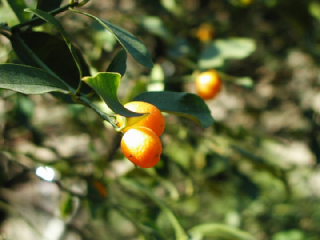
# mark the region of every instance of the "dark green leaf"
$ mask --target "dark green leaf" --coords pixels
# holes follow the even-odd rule
[[[260,191],[259,186],[255,183],[247,176],[241,172],[236,170],[234,170],[232,174],[238,178],[237,184],[239,185],[238,189],[241,189],[239,195],[241,194],[245,194],[253,200],[257,199],[259,197]]]
[[[152,104],[159,108],[162,112],[167,112],[181,116],[187,117],[200,124],[205,128],[210,126],[214,121],[212,117],[209,109],[205,102],[198,96],[194,94],[185,92],[177,92],[161,91],[159,92],[145,92],[135,97],[133,100],[138,101],[144,101]]]
[[[122,76],[123,76],[126,70],[126,66],[127,54],[125,50],[123,49],[121,49],[116,55],[113,59],[109,66],[108,65],[107,72],[113,72],[118,73]]]
[[[46,33],[40,32],[25,32],[17,36],[13,35],[11,39],[12,46],[16,53],[23,62],[31,66],[38,67],[42,67],[32,59],[36,56],[41,61],[49,68],[69,85],[74,88],[77,88],[79,81],[80,77],[79,72],[72,56],[67,46],[63,40],[59,38]],[[80,61],[82,70],[84,75],[89,76],[90,74],[89,68],[81,54],[79,50],[76,48]],[[93,90],[86,85],[83,87],[81,92],[88,93]]]
[[[26,12],[31,12],[33,13],[42,19],[49,23],[57,29],[63,38],[68,47],[71,54],[77,67],[80,74],[80,78],[82,78],[83,74],[82,73],[81,64],[76,51],[74,47],[71,42],[71,41],[63,27],[57,19],[51,15],[50,14],[38,9],[25,9]]]
[[[148,68],[152,68],[153,67],[153,63],[150,55],[147,49],[141,41],[133,35],[127,31],[105,20],[101,19],[97,17],[84,12],[73,10],[73,11],[87,16],[92,18],[97,21],[104,27],[112,33],[114,34],[114,35],[127,52],[137,61],[143,65]]]
[[[23,11],[27,6],[26,5],[24,1],[25,0],[7,0],[7,1],[11,8],[14,12],[20,22],[23,22],[29,20],[31,16],[30,14]]]
[[[40,94],[53,91],[60,92],[67,94],[69,93],[68,86],[55,77],[43,70],[27,66],[22,65],[10,64],[0,64],[0,88],[8,89],[19,92],[27,94]]]
[[[96,91],[98,95],[102,98],[111,110],[123,116],[130,117],[144,115],[142,114],[134,113],[130,111],[123,107],[123,106],[119,101],[117,96],[117,92],[121,77],[121,75],[117,73],[100,72],[96,76],[90,77],[84,77],[83,80],[84,81],[92,88]]]
[[[51,1],[45,0],[38,0],[37,7],[37,9],[39,9],[46,12],[49,12],[57,8],[59,8],[62,2],[62,0],[49,0]]]

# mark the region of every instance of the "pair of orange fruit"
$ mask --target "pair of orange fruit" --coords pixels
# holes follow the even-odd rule
[[[159,137],[161,136],[164,130],[165,126],[165,121],[164,117],[159,109],[155,106],[149,103],[140,101],[133,101],[124,105],[124,107],[133,112],[149,114],[147,116],[137,117],[130,117],[126,118],[119,115],[117,115],[117,125],[122,128],[126,123],[126,127],[121,131],[125,133],[124,134],[121,140],[121,149],[125,157],[133,163],[138,166],[142,168],[148,168],[153,167],[160,161],[160,157],[162,152],[162,145]]]

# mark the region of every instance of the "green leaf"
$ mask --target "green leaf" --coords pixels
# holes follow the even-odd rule
[[[141,20],[141,25],[147,30],[151,33],[162,38],[166,41],[168,41],[172,39],[173,37],[163,22],[159,17],[155,16],[144,16]]]
[[[150,191],[150,189],[139,183],[122,178],[123,179],[119,179],[121,184],[125,186],[131,190],[137,190],[141,192],[147,196],[154,203],[158,206],[160,207],[160,208],[167,217],[171,224],[175,232],[175,239],[180,240],[187,240],[189,239],[186,232],[185,231],[174,214],[168,206],[159,198]]]
[[[221,39],[217,40],[206,46],[206,47],[202,52],[199,59],[198,63],[199,67],[204,69],[221,67],[224,63],[225,60],[230,59],[242,59],[248,57],[251,53],[255,51],[256,47],[254,40],[247,38],[231,38],[229,39]]]
[[[169,56],[173,58],[181,58],[181,59],[185,57],[192,52],[191,51],[192,48],[186,39],[179,37],[175,37],[175,41],[172,43],[171,43],[169,48],[168,51]]]
[[[8,3],[15,14],[20,22],[23,22],[29,20],[31,16],[30,14],[23,11],[27,6],[26,5],[24,0],[7,0]]]
[[[198,66],[203,69],[216,68],[221,67],[224,63],[224,59],[222,55],[216,45],[213,43],[214,44],[209,44],[202,52],[198,61]]]
[[[164,8],[171,13],[176,16],[181,16],[184,10],[182,8],[180,4],[178,4],[176,0],[161,0],[161,6],[162,4]]]
[[[0,88],[8,89],[26,94],[41,94],[54,91],[63,93],[68,94],[69,92],[68,86],[55,77],[43,70],[36,68],[23,65],[9,64],[0,64]]]
[[[236,82],[235,80],[235,84],[248,88],[252,88],[253,86],[253,81],[251,77],[237,77]]]
[[[123,49],[121,49],[115,56],[112,61],[108,67],[106,72],[113,72],[118,73],[122,76],[125,74],[126,70],[126,66],[127,54],[125,50]]]
[[[165,87],[164,85],[165,75],[162,68],[160,64],[155,64],[150,73],[150,75],[147,88],[148,91],[163,91]]]
[[[95,76],[85,77],[84,76],[83,81],[87,83],[90,87],[94,89],[98,95],[102,98],[111,110],[123,116],[129,117],[138,116],[142,116],[143,114],[134,113],[130,111],[123,107],[123,106],[119,101],[117,94],[118,87],[120,83],[121,76],[119,73],[99,72],[101,73],[97,73]]]
[[[75,62],[77,67],[80,74],[80,78],[82,78],[83,74],[82,72],[81,65],[80,61],[77,55],[77,53],[74,47],[71,42],[71,41],[63,27],[57,19],[51,15],[50,14],[38,9],[25,9],[26,12],[30,12],[35,14],[36,15],[40,18],[44,20],[49,23],[57,29],[63,38],[66,43],[73,58]]]
[[[74,209],[72,208],[74,208],[73,203],[73,199],[72,195],[69,194],[66,198],[66,199],[63,200],[60,205],[60,212],[63,218],[66,219],[71,215]]]
[[[237,177],[237,184],[238,188],[236,189],[241,189],[239,193],[239,195],[245,194],[253,200],[257,199],[258,198],[260,193],[260,189],[258,185],[254,182],[247,176],[241,172],[237,170],[233,170],[232,175],[233,173],[234,177]]]
[[[204,224],[198,225],[192,228],[188,231],[189,233],[192,237],[192,239],[196,239],[199,240],[204,238],[202,237],[213,237],[225,240],[255,240],[255,238],[248,233],[245,232],[241,230],[223,224],[207,223],[209,224]]]
[[[310,4],[309,2],[308,9],[309,13],[319,21],[320,19],[320,4],[316,2],[311,2]]]
[[[37,7],[36,8],[43,11],[48,12],[49,12],[57,8],[59,8],[62,2],[62,0],[49,0],[51,1],[45,0],[38,0],[37,5]]]
[[[141,41],[136,37],[132,34],[125,30],[107,21],[87,13],[75,10],[71,10],[73,11],[87,16],[97,21],[104,27],[112,33],[116,37],[119,42],[134,59],[138,62],[144,66],[148,68],[152,68],[153,64],[152,59],[147,49]]]
[[[279,232],[275,233],[272,237],[272,240],[302,240],[307,239],[302,230],[298,229],[291,229],[291,230]]]
[[[255,42],[253,39],[245,38],[228,38],[230,39],[226,39],[216,40],[214,43],[217,48],[225,59],[229,58],[236,59],[242,59],[248,57],[251,53],[255,51],[256,47]]]
[[[93,21],[89,27],[90,31],[90,33],[87,33],[92,35],[95,47],[100,48],[98,49],[103,49],[108,52],[109,52],[113,51],[115,47],[118,42],[114,35],[100,24],[99,22],[95,21]]]
[[[46,33],[40,32],[25,32],[18,35],[13,34],[11,38],[12,47],[18,56],[24,63],[34,67],[41,68],[42,66],[37,63],[33,58],[37,58],[50,69],[62,79],[69,85],[76,89],[79,83],[80,75],[78,69],[72,56],[67,46],[63,40],[59,38]],[[81,65],[82,70],[84,75],[89,76],[90,74],[89,68],[79,50],[75,48],[79,57]],[[80,91],[84,93],[88,93],[92,91],[91,87],[84,85]]]
[[[191,119],[205,128],[210,126],[214,121],[212,117],[209,109],[205,102],[198,96],[194,94],[185,92],[179,92],[161,91],[159,92],[144,92],[137,96],[132,100],[137,101],[144,101],[150,103],[154,105],[162,111],[186,117]]]
[[[20,94],[16,99],[16,106],[15,118],[20,120],[18,121],[20,122],[29,123],[33,116],[35,107],[34,108],[34,103],[25,95]]]

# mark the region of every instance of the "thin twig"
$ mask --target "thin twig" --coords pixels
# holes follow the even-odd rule
[[[43,20],[38,17],[37,17],[32,18],[32,19],[22,23],[16,25],[11,28],[12,32],[16,31],[24,27],[29,26],[37,26],[41,24],[42,24]],[[53,10],[48,13],[54,16],[58,14],[66,11],[70,9],[69,8],[75,7],[79,5],[79,2],[75,1],[75,2],[70,3],[59,8]]]

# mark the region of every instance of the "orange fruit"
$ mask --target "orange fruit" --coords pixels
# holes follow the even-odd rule
[[[214,35],[214,30],[213,26],[207,23],[202,23],[204,24],[201,24],[196,33],[197,38],[201,41],[204,42],[206,42],[213,39]]]
[[[142,168],[148,168],[153,167],[159,162],[162,151],[162,145],[160,139],[151,129],[145,127],[137,126],[139,127],[130,128],[123,136],[121,140],[121,149],[125,157],[138,166]]]
[[[129,131],[128,130],[135,127],[142,126],[150,129],[155,132],[157,136],[161,136],[164,130],[165,126],[165,120],[161,112],[158,108],[151,104],[146,102],[138,101],[133,101],[124,105],[124,107],[133,112],[142,113],[147,113],[149,114],[145,117],[146,116],[140,117],[127,117],[127,126],[129,126],[122,130],[124,131],[123,132]],[[117,115],[116,119],[119,127],[123,126],[124,122],[123,116]]]
[[[221,81],[219,77],[217,72],[214,70],[209,70],[204,72],[203,72],[198,75],[195,81],[196,89],[197,94],[203,99],[206,100],[214,98],[219,92],[221,89]]]

